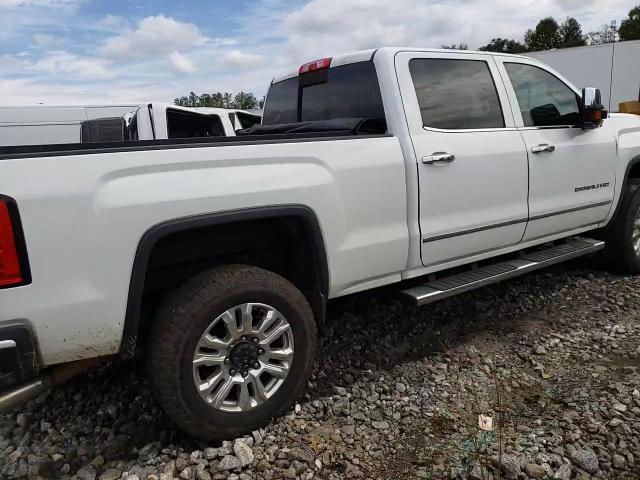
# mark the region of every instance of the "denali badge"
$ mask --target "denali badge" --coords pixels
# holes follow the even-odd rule
[[[603,183],[588,185],[583,186],[575,187],[575,192],[577,192],[596,189],[608,187],[610,183],[608,182],[603,182]]]

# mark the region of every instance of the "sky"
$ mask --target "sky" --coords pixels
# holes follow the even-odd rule
[[[315,59],[361,49],[389,46],[439,47],[444,44],[466,43],[476,49],[494,37],[508,37],[522,41],[524,33],[546,15],[560,20],[572,15],[581,22],[585,34],[612,20],[621,21],[640,0],[242,0],[173,0],[0,0],[0,105],[59,104],[106,104],[147,101],[169,102],[190,92],[247,91],[262,97],[273,77],[298,68],[301,64]]]

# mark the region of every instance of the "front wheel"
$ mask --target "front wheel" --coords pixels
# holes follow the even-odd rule
[[[626,187],[619,209],[614,218],[610,229],[605,233],[605,243],[604,260],[611,269],[617,272],[627,274],[640,274],[640,188],[637,180],[632,179]]]
[[[228,265],[199,274],[167,297],[161,305],[149,339],[149,377],[159,402],[171,418],[187,433],[208,440],[230,439],[239,436],[264,425],[273,417],[282,414],[302,394],[312,370],[315,349],[316,327],[311,309],[305,297],[291,282],[276,274],[256,267],[243,265]]]

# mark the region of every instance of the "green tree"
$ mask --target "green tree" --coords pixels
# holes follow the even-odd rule
[[[636,40],[640,38],[640,4],[630,11],[627,19],[623,20],[619,29],[619,35],[620,41]]]
[[[468,48],[468,44],[464,43],[456,44],[455,43],[448,45],[444,45],[444,44],[440,47],[443,49],[462,50],[467,50]]]
[[[587,43],[590,45],[594,45],[612,43],[616,42],[618,31],[616,22],[613,21],[609,24],[602,25],[601,29],[597,31],[592,31],[587,34]]]
[[[188,96],[184,96],[174,99],[174,104],[187,107],[204,107],[227,108],[250,109],[255,108],[260,104],[254,94],[241,91],[234,96],[232,93],[228,92],[205,93],[198,95],[191,91]]]
[[[253,93],[247,93],[242,91],[235,95],[233,102],[236,108],[245,110],[252,109],[257,107],[258,103],[257,99]]]
[[[497,38],[493,38],[488,44],[477,49],[481,51],[486,51],[504,53],[510,53],[514,54],[523,53],[527,51],[526,47],[523,44],[512,39]]]
[[[534,30],[528,30],[525,35],[525,45],[529,51],[536,51],[547,50],[561,47],[562,41],[559,29],[559,25],[553,17],[548,17],[539,21]]]
[[[583,35],[580,23],[574,17],[568,17],[559,28],[559,33],[561,40],[561,47],[563,48],[581,46],[585,45],[586,41]]]

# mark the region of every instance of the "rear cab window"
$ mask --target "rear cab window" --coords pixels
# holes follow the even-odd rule
[[[268,91],[261,125],[270,125],[299,122],[329,120],[343,118],[364,118],[385,121],[385,115],[375,66],[372,61],[364,61],[331,67],[325,70],[310,72],[274,83]]]

